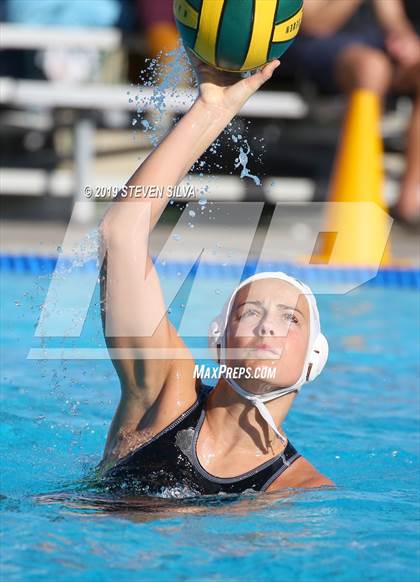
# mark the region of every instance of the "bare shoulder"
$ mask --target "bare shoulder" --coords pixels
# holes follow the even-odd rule
[[[310,463],[304,458],[304,457],[300,457],[281,474],[269,487],[266,491],[274,491],[285,488],[313,488],[327,486],[335,486],[333,481],[321,473]]]

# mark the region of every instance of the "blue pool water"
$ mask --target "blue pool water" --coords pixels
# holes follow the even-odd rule
[[[1,274],[2,291],[1,443],[2,573],[5,580],[187,580],[382,580],[412,581],[418,578],[419,568],[419,357],[419,300],[414,290],[362,288],[345,295],[326,295],[318,298],[324,328],[332,349],[326,372],[314,383],[303,388],[286,423],[287,433],[299,451],[338,484],[335,490],[304,491],[290,497],[264,495],[239,501],[211,499],[198,504],[177,499],[140,499],[132,509],[112,507],[115,511],[105,511],[87,492],[70,494],[100,459],[109,423],[118,398],[118,381],[109,360],[27,360],[28,349],[43,345],[33,334],[49,282],[49,276]],[[71,344],[86,347],[104,346],[94,300],[81,337]],[[68,490],[61,502],[39,503],[33,496]],[[202,298],[203,319],[210,320],[211,295]]]

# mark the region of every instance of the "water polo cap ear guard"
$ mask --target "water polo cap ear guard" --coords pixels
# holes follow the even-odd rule
[[[327,339],[321,332],[319,314],[314,295],[308,286],[282,272],[262,272],[245,279],[233,292],[225,304],[220,314],[210,322],[208,337],[209,347],[217,349],[220,355],[218,361],[222,360],[226,349],[225,339],[225,333],[231,309],[236,295],[239,290],[253,281],[261,279],[274,278],[285,281],[298,288],[307,300],[310,314],[308,347],[302,372],[296,383],[290,387],[280,388],[261,395],[253,394],[245,390],[234,380],[230,378],[225,378],[235,391],[253,403],[281,440],[286,441],[277,428],[272,417],[264,403],[293,392],[298,392],[304,383],[313,381],[322,371],[326,363],[329,351]]]

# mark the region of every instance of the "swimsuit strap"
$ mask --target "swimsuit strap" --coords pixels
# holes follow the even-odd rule
[[[214,388],[214,386],[207,385],[203,383],[201,379],[200,380],[200,384],[198,394],[198,399],[201,405],[202,406],[203,406],[205,401]]]

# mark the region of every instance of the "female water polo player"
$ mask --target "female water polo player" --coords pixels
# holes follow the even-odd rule
[[[255,377],[235,379],[225,372],[211,391],[194,376],[195,359],[168,319],[156,270],[148,253],[148,233],[156,224],[168,201],[169,197],[140,199],[125,196],[116,199],[102,221],[101,230],[104,259],[101,281],[102,313],[107,344],[121,383],[121,398],[109,431],[100,471],[108,487],[120,490],[153,493],[168,487],[182,487],[194,494],[241,493],[247,490],[270,491],[282,488],[316,487],[333,484],[295,450],[282,429],[282,424],[300,387],[317,376],[325,365],[329,345],[322,334],[315,298],[306,286],[282,273],[261,273],[243,281],[226,302],[224,310],[210,324],[209,341],[216,348],[219,361],[232,371],[242,366],[255,371],[258,366],[271,367],[275,377],[263,381]],[[211,144],[254,92],[271,77],[279,62],[274,60],[246,79],[219,72],[190,56],[199,80],[199,95],[192,107],[128,180],[127,186],[157,185],[166,187],[178,184],[193,164]],[[153,350],[164,351],[165,358],[155,356]],[[174,357],[181,349],[182,359]]]

